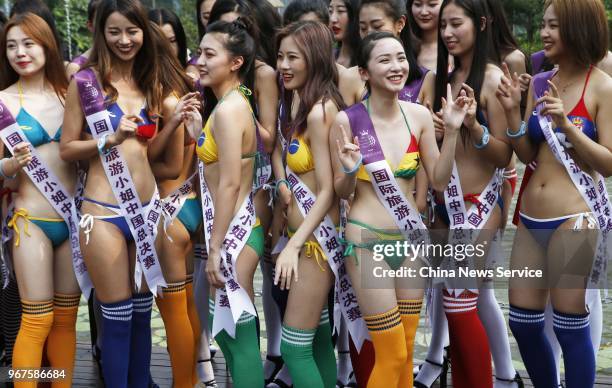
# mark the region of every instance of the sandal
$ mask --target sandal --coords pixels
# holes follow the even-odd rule
[[[272,362],[274,365],[274,369],[270,376],[271,377],[266,378],[265,381],[265,385],[267,385],[274,381],[274,380],[276,376],[282,368],[284,364],[284,359],[283,361],[282,356],[276,356],[266,355],[266,360]]]
[[[198,383],[198,387],[203,387],[218,388],[217,383],[215,379],[213,377],[213,379],[206,381],[201,381]],[[212,364],[212,362],[210,358],[208,359],[203,359],[197,360],[197,364],[209,362]]]
[[[524,388],[524,383],[520,375],[517,370],[514,378],[512,379],[506,379],[500,378],[496,376],[495,379],[499,381],[512,383],[515,382],[517,383],[517,388]]]
[[[448,358],[445,356],[442,364],[437,363],[427,359],[425,359],[425,362],[436,367],[440,368],[440,373],[434,382],[439,379],[439,388],[446,388],[447,384],[447,377],[449,362]],[[431,388],[418,381],[414,381],[414,388]]]

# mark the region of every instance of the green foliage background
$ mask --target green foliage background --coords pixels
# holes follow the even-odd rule
[[[542,7],[545,0],[502,0],[509,18],[523,51],[530,53],[541,49],[541,43],[539,37],[539,27],[542,15]],[[65,3],[67,1],[70,7],[70,19],[72,51],[72,55],[82,52],[90,46],[90,36],[86,27],[87,9],[87,0],[46,0],[56,17],[57,24],[63,39],[68,44],[67,32],[68,28]],[[177,12],[184,26],[188,40],[188,46],[193,50],[197,45],[197,32],[195,0],[142,0],[148,7],[167,8]],[[604,0],[608,16],[609,24],[612,30],[612,0]]]

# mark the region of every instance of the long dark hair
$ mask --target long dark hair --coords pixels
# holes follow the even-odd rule
[[[0,44],[0,88],[5,89],[19,80],[19,76],[9,63],[6,53],[7,51],[7,34],[11,28],[19,26],[27,36],[43,47],[45,58],[45,64],[44,69],[45,79],[53,88],[58,97],[63,101],[68,85],[63,63],[57,44],[50,27],[40,16],[28,12],[26,13],[19,13],[12,17],[4,27]]]
[[[329,15],[328,2],[324,0],[292,0],[286,7],[283,14],[283,25],[286,26],[292,23],[299,21],[300,17],[311,12],[317,16],[321,22],[327,25],[329,24]]]
[[[149,11],[148,16],[149,20],[161,27],[165,24],[169,24],[173,29],[178,47],[178,59],[184,69],[187,65],[187,48],[185,31],[181,22],[177,15],[173,11],[163,8],[161,9],[153,9]]]
[[[347,16],[349,20],[343,41],[338,43],[341,45],[347,44],[350,55],[350,67],[357,65],[357,58],[360,46],[361,38],[359,32],[359,10],[360,0],[342,0],[347,10]]]
[[[259,46],[258,55],[263,62],[274,68],[276,67],[276,53],[274,39],[277,30],[280,29],[282,22],[280,15],[268,0],[248,0],[253,11],[252,16],[259,30]]]
[[[294,22],[285,27],[277,34],[276,44],[278,48],[283,39],[291,35],[305,59],[308,76],[305,84],[300,91],[300,103],[294,120],[290,122],[288,128],[283,128],[284,135],[293,130],[298,134],[302,134],[306,129],[308,115],[318,100],[324,105],[328,100],[332,100],[339,109],[344,109],[345,105],[338,89],[338,73],[333,54],[333,37],[328,27],[322,23],[310,21]]]
[[[423,74],[418,64],[414,48],[413,39],[410,28],[406,25],[400,33],[399,37],[403,43],[404,49],[409,65],[409,72],[406,84],[409,84],[413,81],[421,78]],[[408,22],[408,13],[405,0],[361,0],[359,11],[365,5],[374,5],[381,8],[386,16],[397,22],[403,15]]]
[[[481,31],[481,22],[482,18],[487,18],[487,14],[485,0],[444,0],[440,9],[439,20],[439,26],[441,26],[443,12],[446,7],[452,3],[463,9],[466,15],[472,20],[474,27],[475,38],[472,63],[468,77],[466,82],[474,91],[477,108],[480,103],[480,97],[488,61],[488,36],[489,30],[488,23],[485,23],[485,28]],[[441,98],[446,96],[447,85],[449,81],[448,66],[448,61],[449,53],[440,32],[438,35],[437,69],[435,87],[434,112],[441,110]],[[468,130],[462,127],[461,134],[463,139],[467,140],[469,136]],[[454,57],[455,68],[459,68],[461,65],[459,58]]]
[[[160,61],[168,59],[162,59],[159,54],[159,43],[155,41],[161,36],[151,31],[154,25],[147,19],[145,9],[139,0],[102,0],[95,13],[95,24],[93,44],[91,55],[88,61],[83,67],[93,67],[98,70],[103,89],[108,93],[110,103],[117,100],[117,91],[110,82],[110,77],[113,61],[117,60],[107,45],[104,33],[106,21],[112,13],[118,12],[143,31],[143,44],[135,58],[132,70],[132,77],[147,100],[148,106],[156,113],[160,112],[164,93],[162,85],[159,81],[162,77]],[[162,42],[165,38],[159,38]]]
[[[198,32],[198,44],[202,39],[202,38],[206,32],[206,26],[202,23],[200,13],[201,6],[204,1],[207,1],[205,0],[197,0],[196,3],[196,16]]]
[[[222,40],[223,47],[234,57],[243,57],[243,63],[238,72],[238,79],[250,89],[254,78],[254,64],[256,53],[256,43],[249,31],[252,21],[247,18],[241,17],[233,22],[216,21],[208,24],[207,29],[207,33],[215,33],[227,35],[227,38]],[[218,100],[210,88],[206,87],[204,90],[204,100],[203,119],[208,119]],[[254,106],[253,93],[249,96],[249,102],[252,108]]]
[[[500,0],[487,0],[487,5],[489,17],[487,21],[490,25],[491,31],[489,35],[491,39],[490,41],[489,54],[492,61],[499,65],[508,54],[519,48],[518,44],[515,39],[510,29],[503,5]]]

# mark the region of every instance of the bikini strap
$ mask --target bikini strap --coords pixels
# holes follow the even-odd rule
[[[583,101],[586,90],[590,77],[593,67],[591,64],[588,72],[587,75],[583,89],[580,100]]]
[[[21,81],[19,79],[17,82],[18,95],[19,99],[20,107],[23,107],[23,93],[21,85]]]
[[[412,141],[413,135],[409,124],[408,123],[407,118],[402,107],[400,102],[398,100],[398,105],[400,109],[401,114],[402,114],[404,121],[408,129],[410,136],[410,141]],[[370,113],[370,109],[369,98],[365,100],[367,112],[370,117],[371,117]]]

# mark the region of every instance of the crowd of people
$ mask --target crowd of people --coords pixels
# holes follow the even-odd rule
[[[446,386],[449,370],[454,388],[522,387],[527,376],[537,388],[582,388],[595,386],[596,355],[601,342],[603,319],[600,291],[610,255],[611,208],[604,179],[612,175],[612,67],[607,15],[602,0],[545,0],[540,29],[542,52],[522,53],[499,0],[290,0],[281,14],[266,0],[197,0],[198,42],[188,42],[180,18],[170,9],[148,9],[138,0],[89,0],[87,27],[92,34],[92,47],[67,63],[53,16],[43,1],[18,0],[3,24],[0,45],[0,132],[4,158],[0,159],[2,243],[1,333],[5,366],[17,369],[49,367],[66,372],[50,386],[71,387],[75,364],[77,311],[82,298],[87,301],[93,354],[105,387],[156,387],[151,375],[151,310],[156,303],[165,326],[174,387],[216,387],[212,357],[224,357],[235,388],[427,387]],[[506,226],[517,183],[517,161],[526,165],[513,220],[517,227],[508,268],[542,270],[548,279],[509,278],[507,323],[488,276],[467,283],[449,279],[382,277],[372,286],[370,272],[376,253],[398,245],[437,241],[486,245],[483,267],[490,268],[504,256],[496,247]],[[424,267],[468,265],[459,258],[388,254],[377,264],[390,274],[400,268],[417,273]],[[415,338],[423,312],[431,334],[424,363],[413,365]],[[518,346],[527,374],[515,371],[510,351],[509,330]],[[255,309],[254,275],[261,268],[263,312]],[[577,251],[589,260],[568,272],[562,268]],[[264,361],[260,351],[260,318],[265,320],[267,343]],[[37,387],[36,380],[14,381],[15,387]]]

